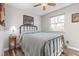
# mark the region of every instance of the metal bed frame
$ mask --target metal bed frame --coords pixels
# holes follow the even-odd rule
[[[51,40],[53,43],[53,52],[52,52],[54,56],[58,56],[61,55],[62,51],[63,53],[63,48],[65,44],[64,43],[64,38],[62,34],[61,36],[59,36],[53,39],[49,40],[50,53],[50,57],[51,55]],[[22,25],[19,27],[20,31],[20,35],[22,32],[23,31],[25,32],[27,30],[28,31],[32,30],[30,31],[37,31],[37,26],[36,26],[32,24],[26,24]],[[45,56],[45,49],[46,41],[45,43],[41,49],[41,50],[40,54],[41,52],[41,56]],[[62,46],[60,50],[60,43]],[[24,29],[22,30],[20,29]],[[60,52],[59,53],[59,51],[60,51]]]
[[[22,31],[24,31],[22,32],[29,31],[37,31],[37,26],[36,26],[32,24],[26,24],[22,25],[19,27],[20,31],[19,31],[21,35]],[[23,29],[24,30],[22,30],[22,29]]]

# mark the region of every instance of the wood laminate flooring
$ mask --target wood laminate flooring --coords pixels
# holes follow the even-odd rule
[[[64,49],[63,55],[64,54],[66,56],[79,56],[79,51],[74,50],[69,48],[68,48]]]
[[[11,50],[6,51],[4,52],[4,56],[25,56],[21,48],[19,46],[18,48]]]
[[[14,50],[9,50],[4,52],[4,56],[25,56],[21,48],[19,47]],[[63,55],[62,53],[61,56],[79,56],[79,51],[76,51],[69,48],[68,48],[64,49]]]

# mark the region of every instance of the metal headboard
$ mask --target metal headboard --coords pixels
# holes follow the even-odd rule
[[[37,26],[36,26],[32,24],[26,24],[22,25],[18,28],[21,29],[19,31],[21,35],[22,31],[24,32],[27,31],[37,31]]]

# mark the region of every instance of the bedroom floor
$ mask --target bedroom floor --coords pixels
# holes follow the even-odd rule
[[[74,50],[69,48],[65,49],[64,50],[64,55],[67,56],[79,56],[79,51]]]
[[[4,56],[24,56],[24,54],[21,48],[19,47],[14,50],[9,50],[4,52]]]
[[[4,52],[4,56],[25,56],[21,48],[17,48],[14,50],[6,51]],[[79,56],[79,51],[77,51],[67,48],[68,49],[64,49],[64,53],[60,56]],[[16,52],[16,53],[15,54],[15,52]]]

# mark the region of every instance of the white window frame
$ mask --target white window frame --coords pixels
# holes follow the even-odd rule
[[[53,16],[50,18],[51,24],[51,30],[55,31],[59,31],[64,32],[64,27],[65,15],[63,14],[59,14],[61,15]],[[59,21],[61,22],[56,21],[58,22],[52,23],[52,18],[54,20],[57,16],[57,18],[61,16],[64,16],[64,18],[63,22]],[[59,27],[61,28],[57,28],[58,26],[56,25],[60,24],[63,25]],[[57,19],[56,18],[56,20],[57,20]]]

